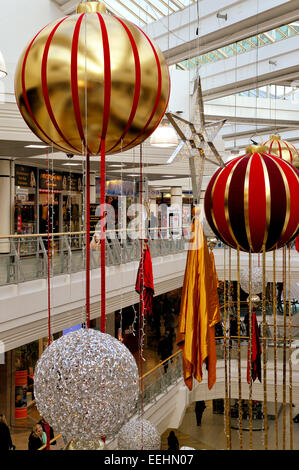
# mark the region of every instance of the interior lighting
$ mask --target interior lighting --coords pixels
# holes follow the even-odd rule
[[[150,139],[150,143],[152,146],[165,148],[170,147],[177,146],[178,144],[178,138],[176,133],[173,127],[167,123],[162,125],[161,125],[155,130]]]
[[[0,50],[0,79],[5,77],[7,74],[6,67],[3,55]]]
[[[49,147],[47,145],[35,144],[29,144],[31,145],[26,145],[25,148],[29,148],[44,149]]]
[[[63,163],[65,164],[61,164],[64,166],[80,166],[80,163]]]

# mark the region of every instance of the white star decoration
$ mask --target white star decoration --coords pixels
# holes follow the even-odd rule
[[[184,154],[187,150],[191,177],[194,202],[197,205],[200,201],[200,194],[205,161],[207,161],[217,166],[224,167],[224,163],[213,142],[215,138],[227,120],[222,120],[215,123],[206,123],[204,113],[204,109],[201,84],[200,76],[198,76],[195,82],[192,100],[194,104],[194,110],[192,118],[192,122],[188,121],[177,115],[172,113],[165,113],[168,119],[180,137],[181,141],[171,156],[167,163],[171,164],[179,154]]]

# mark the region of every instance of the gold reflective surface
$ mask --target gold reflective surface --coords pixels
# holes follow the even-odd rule
[[[83,2],[78,5],[76,10],[78,14],[81,13],[90,13],[95,12],[104,13],[106,12],[106,8],[104,3],[97,1],[85,1],[87,2]]]
[[[266,146],[262,145],[251,145],[246,148],[246,154],[250,153],[254,154],[255,153],[263,153],[267,152],[267,150]]]
[[[268,153],[275,155],[290,163],[292,163],[295,167],[299,168],[299,153],[297,149],[290,143],[281,139],[280,135],[271,135],[269,141],[265,143],[266,148]],[[271,151],[270,149],[271,146]]]
[[[51,40],[47,54],[46,81],[49,104],[47,109],[42,86],[42,69],[43,57],[49,36],[61,19],[54,22],[42,30],[31,45],[24,68],[25,87],[30,107],[35,119],[32,117],[24,98],[22,87],[22,70],[28,44],[20,59],[15,73],[15,89],[17,102],[23,118],[34,133],[42,140],[67,153],[84,154],[86,150],[80,136],[75,116],[72,89],[72,80],[74,76],[72,69],[72,49],[74,33],[77,22],[81,15],[76,14],[68,17],[60,23]],[[139,28],[126,20],[120,20],[125,24],[132,36],[137,48],[140,62],[141,86],[137,109],[129,129],[125,130],[133,107],[136,77],[135,64],[136,60],[129,35],[122,23],[116,18],[107,14],[102,14],[107,31],[110,56],[111,86],[106,92],[110,93],[110,110],[106,140],[106,153],[116,153],[133,147],[144,141],[153,131],[164,115],[169,95],[169,76],[167,64],[160,50],[155,46],[161,69],[161,95],[154,112],[158,88],[158,66],[154,52],[149,41]],[[101,26],[97,12],[84,15],[79,32],[77,60],[77,77],[80,117],[87,146],[92,155],[99,155],[103,122],[105,90],[104,71],[104,53]],[[48,111],[53,113],[52,120]],[[92,4],[97,2],[85,2]]]

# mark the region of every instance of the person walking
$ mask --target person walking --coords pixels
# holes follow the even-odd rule
[[[171,451],[178,451],[179,449],[179,442],[176,435],[175,435],[174,431],[170,431],[168,438],[168,450]]]
[[[10,431],[6,421],[5,415],[1,414],[0,415],[0,451],[5,451],[12,450],[14,447],[12,443],[12,441]]]
[[[201,400],[202,401],[196,401],[195,406],[195,412],[196,416],[197,426],[201,426],[202,416],[205,409],[206,408],[205,401]]]
[[[163,335],[158,345],[158,354],[160,357],[162,362],[168,358],[172,355],[173,346],[170,338],[168,334],[167,335]],[[164,363],[164,372],[166,373],[168,368],[168,361]]]

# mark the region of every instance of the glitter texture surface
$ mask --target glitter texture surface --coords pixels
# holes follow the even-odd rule
[[[251,290],[251,294],[258,294],[262,292],[263,286],[263,273],[262,268],[258,267],[254,267],[252,270]],[[242,289],[245,293],[249,293],[249,271],[248,269],[244,269],[240,274],[240,285]]]
[[[118,450],[160,450],[161,444],[161,439],[159,434],[155,426],[147,420],[138,418],[134,418],[122,427],[118,436]]]
[[[53,342],[43,353],[36,366],[34,377],[34,389],[37,407],[39,412],[51,426],[68,440],[90,440],[95,441],[103,437],[108,438],[116,435],[132,414],[138,398],[139,388],[139,380],[138,371],[135,359],[126,347],[112,336],[90,329],[81,329],[64,336]]]
[[[65,450],[104,450],[105,446],[104,442],[101,440],[94,441],[90,440],[71,440],[64,449]]]

